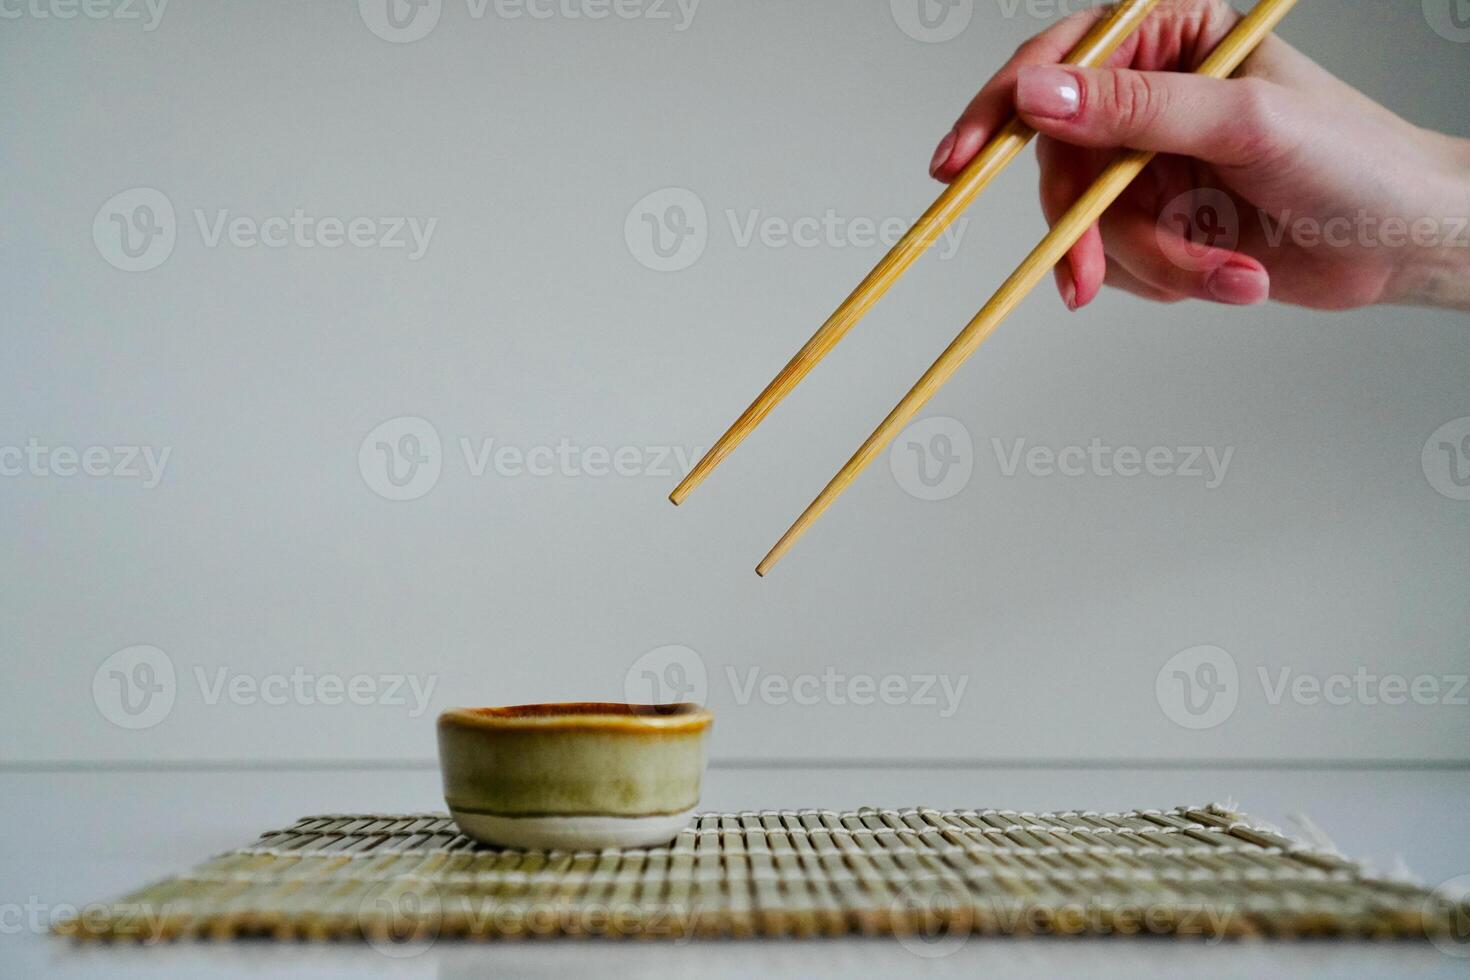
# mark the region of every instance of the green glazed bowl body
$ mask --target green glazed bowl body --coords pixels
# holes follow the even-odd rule
[[[641,817],[682,813],[697,805],[706,758],[706,735],[713,717],[698,705],[652,706],[578,703],[446,711],[438,721],[438,739],[445,798],[452,811],[514,817],[559,816]]]

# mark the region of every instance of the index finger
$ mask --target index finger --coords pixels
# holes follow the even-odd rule
[[[1032,65],[1049,65],[1061,63],[1093,29],[1115,13],[1116,7],[1097,7],[1073,14],[1025,42],[969,103],[945,142],[949,144],[948,154],[940,153],[931,171],[935,178],[947,183],[955,178],[976,156],[988,140],[1013,114],[1015,85],[1020,67]],[[1135,30],[1123,43],[1113,58],[1128,63],[1139,34]]]

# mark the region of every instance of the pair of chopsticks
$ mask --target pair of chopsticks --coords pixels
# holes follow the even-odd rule
[[[1130,150],[1121,153],[1056,224],[785,533],[756,568],[763,577],[877,455],[882,452],[1001,322],[1047,275],[1154,158],[1154,152]],[[678,505],[730,454],[1014,158],[1036,134],[1015,118],[1002,127],[975,159],[765,389],[671,494],[670,499]],[[1199,75],[1222,79],[1231,76],[1296,4],[1298,0],[1260,0],[1196,70]],[[1124,0],[1075,47],[1064,63],[1085,67],[1100,67],[1146,18],[1160,0]]]

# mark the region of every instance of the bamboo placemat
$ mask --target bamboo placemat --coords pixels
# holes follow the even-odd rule
[[[443,938],[577,935],[662,938],[892,934],[917,942],[971,934],[1161,934],[1202,937],[1295,936],[1418,937],[1445,935],[1453,925],[1451,902],[1408,882],[1374,875],[1363,865],[1253,824],[1230,809],[1214,805],[1161,811],[1024,813],[1002,810],[814,810],[700,814],[670,847],[594,852],[514,852],[483,847],[458,834],[450,818],[442,814],[313,816],[106,905],[88,907],[56,930],[76,937],[158,941],[183,937],[309,939],[363,938],[396,946]]]

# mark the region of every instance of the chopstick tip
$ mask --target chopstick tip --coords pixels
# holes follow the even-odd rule
[[[696,469],[685,476],[669,495],[669,499],[676,507],[681,505],[699,484],[700,480],[700,475]]]

